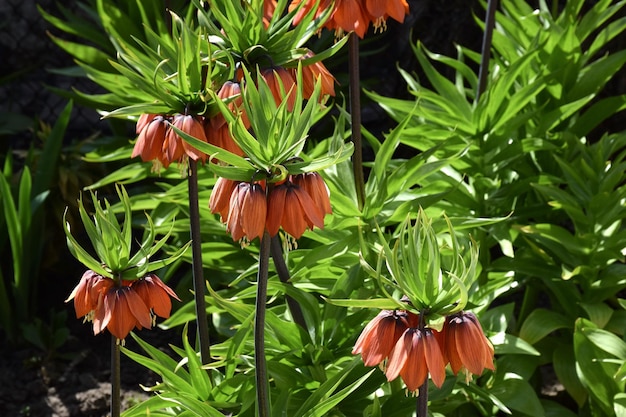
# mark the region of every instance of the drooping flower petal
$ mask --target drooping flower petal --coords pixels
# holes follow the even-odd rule
[[[287,190],[287,185],[283,184],[274,186],[269,196],[266,223],[266,228],[270,236],[275,236],[279,231],[284,214]]]
[[[361,354],[365,366],[374,366],[383,362],[389,355],[397,342],[407,328],[406,312],[387,310],[383,310],[367,325],[356,342],[352,354]]]
[[[241,207],[242,215],[241,224],[248,241],[250,241],[257,237],[261,238],[264,235],[267,211],[267,199],[265,193],[260,184],[251,184],[250,186],[244,195]]]
[[[445,368],[446,364],[443,357],[438,341],[431,329],[425,329],[423,333],[424,351],[427,367],[432,380],[435,385],[440,388],[443,384],[446,375]]]
[[[154,274],[150,274],[142,278],[133,282],[132,287],[142,300],[147,307],[153,311],[155,315],[163,318],[167,318],[170,316],[171,308],[171,301],[170,297],[180,300],[173,290],[164,283]]]
[[[209,207],[212,213],[219,213],[222,221],[225,222],[228,218],[231,197],[238,184],[238,182],[220,177],[218,178],[210,196],[209,203]]]
[[[401,376],[409,391],[415,391],[423,384],[427,377],[428,371],[425,355],[425,351],[422,332],[416,328],[409,328],[403,334],[394,347],[389,357],[386,375],[389,381],[395,379],[398,375]]]

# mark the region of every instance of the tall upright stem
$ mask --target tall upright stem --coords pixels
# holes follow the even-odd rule
[[[121,414],[121,381],[120,348],[117,341],[117,337],[111,334],[111,405],[110,409],[111,417],[119,417]]]
[[[365,194],[362,149],[361,120],[360,85],[359,54],[359,38],[353,31],[349,36],[349,96],[351,120],[352,140],[354,145],[353,162],[353,169],[359,211],[363,209],[365,198]]]
[[[428,375],[423,384],[420,386],[417,399],[416,407],[416,411],[417,417],[428,417]],[[425,317],[424,311],[421,311],[419,317],[419,322],[418,327],[419,331],[423,333],[425,329],[425,322],[424,315]]]
[[[254,327],[254,342],[256,378],[256,385],[257,401],[256,408],[258,417],[270,417],[270,406],[268,384],[267,365],[265,355],[265,323],[268,281],[270,248],[271,238],[268,232],[265,231],[261,241],[258,272],[257,278],[256,311]]]
[[[481,56],[481,61],[479,71],[479,76],[476,100],[478,100],[486,88],[486,82],[489,69],[490,52],[492,43],[494,24],[495,26],[495,17],[498,0],[488,0],[485,22],[485,30],[483,38]]]
[[[192,267],[194,292],[195,310],[197,321],[197,336],[199,341],[200,353],[202,364],[208,364],[210,360],[210,344],[208,323],[205,298],[206,287],[203,276],[202,251],[201,243],[198,186],[197,162],[189,158],[189,166],[188,189],[189,198],[190,228],[192,255]]]
[[[271,254],[276,270],[278,276],[281,282],[289,285],[290,274],[284,259],[279,237],[277,235],[271,238]],[[288,295],[286,295],[285,299],[294,322],[304,329],[308,329],[306,323],[300,304],[295,299]]]

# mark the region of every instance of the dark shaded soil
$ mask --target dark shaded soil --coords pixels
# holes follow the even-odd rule
[[[70,323],[72,335],[61,349],[49,356],[46,352],[31,346],[15,348],[4,345],[0,346],[0,417],[101,417],[109,415],[111,393],[110,376],[110,335],[107,333],[95,336],[91,332],[91,325],[78,323]],[[121,354],[122,410],[148,397],[140,386],[153,386],[158,380],[158,376]],[[180,345],[177,333],[156,328],[139,332],[141,338],[166,351],[169,343]],[[126,346],[136,352],[142,351],[130,337],[126,341]]]

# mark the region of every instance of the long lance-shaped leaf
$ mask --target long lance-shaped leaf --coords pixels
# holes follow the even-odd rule
[[[113,278],[113,274],[102,267],[101,263],[94,258],[86,251],[81,247],[72,235],[70,225],[66,220],[67,210],[66,211],[63,218],[68,247],[73,256],[89,269],[105,277]]]
[[[322,297],[327,303],[337,306],[344,307],[367,308],[374,308],[384,310],[406,309],[408,305],[390,298],[374,299],[333,299]]]
[[[11,249],[12,256],[14,277],[13,276],[14,285],[18,286],[22,278],[22,274],[23,242],[23,233],[18,213],[13,200],[9,184],[4,175],[0,175],[0,195],[2,200],[3,208]]]

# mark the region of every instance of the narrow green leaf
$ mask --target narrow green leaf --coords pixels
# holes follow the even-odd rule
[[[210,372],[202,368],[202,364],[197,353],[191,346],[188,339],[188,325],[185,325],[183,329],[182,338],[185,351],[187,358],[187,363],[192,384],[199,398],[205,400],[209,398],[211,388],[211,382],[207,372]]]
[[[21,268],[23,256],[23,233],[19,219],[19,215],[13,199],[11,190],[7,179],[2,175],[0,178],[0,194],[2,198],[3,209],[11,248],[12,258],[14,271],[13,284],[19,286],[22,279],[22,268]]]
[[[330,299],[324,298],[328,303],[336,306],[345,307],[371,308],[384,309],[406,309],[406,305],[399,301],[388,299],[363,299],[359,300],[355,299]]]

